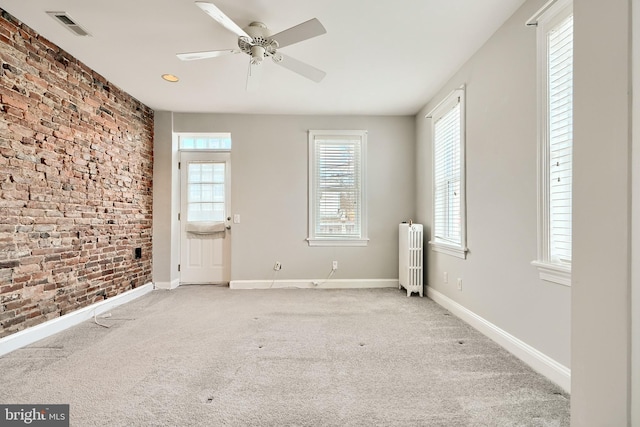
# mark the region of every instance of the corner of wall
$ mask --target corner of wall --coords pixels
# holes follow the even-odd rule
[[[153,227],[153,279],[155,284],[166,284],[166,288],[172,288],[172,283],[178,280],[179,238],[175,219],[179,210],[176,200],[179,193],[179,182],[177,174],[178,151],[176,139],[173,133],[173,112],[160,111],[155,113],[154,124],[153,209],[154,214]],[[164,285],[159,287],[165,289]]]

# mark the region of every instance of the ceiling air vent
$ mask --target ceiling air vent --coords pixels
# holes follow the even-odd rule
[[[65,12],[47,12],[48,15],[52,17],[66,28],[75,34],[79,36],[91,36],[88,32],[78,24]]]

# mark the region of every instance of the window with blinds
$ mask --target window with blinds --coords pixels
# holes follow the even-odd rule
[[[460,165],[460,105],[458,101],[454,107],[435,123],[434,138],[435,169],[434,174],[435,195],[434,206],[434,236],[438,240],[459,246],[461,242]]]
[[[572,224],[571,220],[572,194],[572,157],[573,123],[573,16],[568,16],[548,33],[548,104],[549,154],[550,158],[549,177],[549,229],[550,233],[549,240],[550,248],[549,257],[552,262],[571,263],[571,246]]]
[[[541,279],[569,286],[571,281],[572,233],[572,163],[573,131],[573,17],[571,0],[557,0],[546,5],[528,21],[528,25],[536,25],[538,49],[539,122],[538,191],[539,200],[538,223],[538,259],[532,263],[538,267]]]
[[[460,89],[455,91],[444,100],[429,116],[432,120],[433,156],[433,224],[431,245],[434,250],[448,253],[452,255],[464,258],[466,254],[465,229],[464,182],[464,116],[463,112],[464,90]]]
[[[309,131],[309,236],[308,240],[310,245],[366,245],[366,225],[364,181],[364,174],[366,154],[366,131]]]

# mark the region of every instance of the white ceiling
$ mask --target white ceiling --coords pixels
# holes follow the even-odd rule
[[[153,109],[180,112],[400,115],[415,114],[446,81],[499,27],[525,0],[402,0],[384,2],[376,0],[210,0],[240,26],[245,27],[252,21],[263,21],[274,34],[315,17],[325,26],[326,34],[283,48],[281,52],[326,71],[327,75],[321,83],[315,83],[265,59],[261,85],[257,91],[247,92],[245,86],[249,58],[244,53],[205,60],[183,62],[176,58],[175,53],[237,48],[237,37],[208,16],[190,0],[0,0],[1,7],[45,37],[83,62],[111,82]],[[65,11],[90,33],[92,37],[77,37],[48,15],[45,11]],[[160,76],[170,72],[180,77],[179,83],[166,83]]]

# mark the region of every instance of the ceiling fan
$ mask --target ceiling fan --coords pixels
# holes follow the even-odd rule
[[[278,49],[287,46],[324,34],[326,31],[322,24],[315,18],[275,34],[271,35],[266,25],[260,22],[253,22],[243,29],[228,17],[213,3],[197,1],[194,3],[224,27],[238,36],[238,49],[232,49],[185,53],[180,53],[176,56],[183,61],[197,60],[217,57],[230,54],[244,53],[250,56],[249,69],[247,80],[247,90],[254,89],[258,84],[261,71],[261,65],[264,58],[269,57],[276,63],[315,82],[319,82],[326,76],[325,72],[310,65],[283,54]]]

